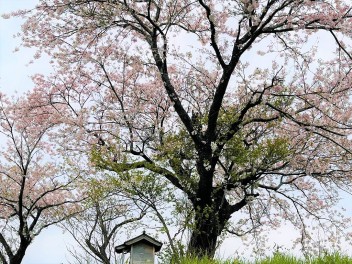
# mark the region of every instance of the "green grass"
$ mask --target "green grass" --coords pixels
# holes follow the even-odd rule
[[[297,264],[301,264],[305,263],[303,260],[293,256],[276,253],[273,257],[269,257],[262,260],[259,260],[254,263],[258,264]]]
[[[352,257],[344,256],[338,253],[326,254],[320,257],[311,257],[305,260],[296,257],[278,253],[277,252],[274,256],[251,262],[246,261],[242,260],[228,260],[224,261],[218,260],[210,260],[206,258],[199,259],[191,258],[184,258],[181,262],[181,264],[352,264]]]
[[[335,254],[326,254],[325,256],[312,259],[309,263],[310,264],[336,264],[334,263],[341,264],[352,264],[352,258],[347,256],[344,256],[338,253],[333,253]]]

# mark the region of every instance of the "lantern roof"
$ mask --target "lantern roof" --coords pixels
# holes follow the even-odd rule
[[[152,237],[146,234],[145,231],[142,234],[136,237],[126,241],[122,244],[115,247],[115,248],[116,253],[126,253],[130,252],[131,248],[134,244],[141,243],[149,244],[155,248],[155,252],[161,251],[160,250],[163,244]]]

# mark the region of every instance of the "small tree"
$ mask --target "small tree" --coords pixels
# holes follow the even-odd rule
[[[146,209],[142,203],[142,208],[139,204],[129,197],[124,196],[122,192],[104,190],[99,186],[95,186],[89,192],[89,197],[84,203],[82,207],[84,208],[81,212],[61,223],[61,226],[70,233],[77,243],[79,244],[80,248],[74,248],[69,250],[76,260],[76,263],[101,263],[106,264],[117,263],[118,258],[115,252],[115,246],[122,241],[118,238],[122,228],[126,229],[131,229],[135,226],[137,221],[141,220],[146,213]],[[99,194],[96,193],[97,189],[100,189]],[[86,261],[85,256],[89,258]],[[99,184],[97,181],[95,184]]]
[[[0,153],[0,262],[4,264],[17,264],[21,263],[28,247],[43,229],[60,222],[75,211],[75,192],[72,185],[73,180],[66,176],[60,169],[60,159],[57,159],[54,149],[47,139],[49,133],[53,123],[47,112],[28,112],[28,102],[21,100],[11,103],[1,94],[0,103],[0,127],[1,139],[6,142],[6,147],[2,146]]]
[[[188,223],[179,223],[184,219],[178,215],[186,215],[188,212],[184,203],[175,199],[175,189],[171,188],[167,188],[167,183],[161,179],[159,181],[152,177],[145,176],[141,177],[139,173],[131,175],[125,175],[120,178],[116,178],[115,175],[102,174],[96,171],[91,177],[85,180],[85,186],[88,198],[82,204],[83,210],[60,224],[66,230],[72,235],[80,247],[69,249],[75,259],[74,263],[101,263],[108,264],[117,262],[119,258],[115,252],[115,246],[123,242],[127,233],[127,238],[143,230],[148,230],[148,232],[156,231],[157,234],[161,232],[166,233],[168,242],[163,245],[164,249],[168,247],[168,255],[177,258],[179,251],[178,244],[175,238],[180,238],[188,225]],[[170,203],[165,203],[165,199],[169,199],[178,203],[174,212]]]
[[[351,129],[351,58],[349,41],[352,22],[351,2],[341,0],[312,1],[306,0],[229,0],[224,1],[200,0],[156,1],[112,0],[42,0],[33,11],[14,13],[28,17],[22,35],[25,45],[36,48],[52,57],[58,71],[51,77],[36,76],[36,105],[41,106],[53,106],[65,119],[67,145],[78,140],[101,146],[100,154],[94,156],[92,165],[116,173],[116,178],[131,171],[158,174],[185,195],[192,205],[194,218],[190,226],[191,233],[188,249],[191,254],[213,256],[220,235],[227,231],[239,235],[251,232],[261,226],[274,227],[284,220],[291,221],[301,232],[303,242],[310,238],[306,219],[313,219],[328,233],[327,223],[340,224],[331,208],[337,202],[339,188],[351,191],[351,141],[348,137]],[[330,54],[331,58],[321,56],[326,50],[314,41],[324,34],[337,50]]]

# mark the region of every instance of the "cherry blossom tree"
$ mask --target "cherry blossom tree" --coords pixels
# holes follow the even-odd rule
[[[59,162],[56,158],[53,146],[46,140],[53,123],[47,112],[39,110],[32,113],[23,109],[28,109],[28,103],[23,99],[12,103],[1,94],[0,111],[0,126],[1,140],[6,142],[6,146],[2,146],[0,153],[0,262],[6,264],[17,264],[22,262],[27,249],[35,238],[42,230],[63,220],[76,211],[75,204],[76,199],[72,183],[73,179],[61,173]]]
[[[348,137],[351,129],[351,46],[352,6],[348,0],[229,0],[223,1],[201,0],[153,0],[40,0],[35,9],[13,13],[26,18],[22,33],[23,45],[38,48],[37,58],[43,53],[50,56],[56,71],[52,76],[34,76],[36,87],[32,95],[37,106],[52,107],[63,117],[66,150],[82,147],[91,154],[91,165],[114,173],[118,179],[135,173],[141,176],[151,174],[166,180],[188,199],[193,209],[193,220],[189,227],[191,232],[188,247],[189,254],[213,256],[220,235],[228,232],[235,235],[251,234],[265,227],[275,227],[288,220],[300,230],[302,246],[312,238],[308,224],[313,221],[332,237],[332,232],[346,228],[331,208],[338,200],[340,189],[351,191],[351,141]],[[323,37],[335,47],[331,53],[319,39]]]

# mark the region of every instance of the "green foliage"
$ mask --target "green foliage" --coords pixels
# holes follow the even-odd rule
[[[305,260],[289,255],[279,253],[275,253],[272,257],[268,257],[264,259],[260,260],[256,260],[255,262],[250,262],[242,260],[227,260],[223,261],[219,260],[211,260],[207,258],[192,258],[186,257],[181,260],[180,264],[348,264],[352,263],[352,257],[344,256],[338,253],[326,254],[322,256],[318,257],[310,257]],[[172,262],[172,264],[178,264],[173,262]]]
[[[183,245],[181,241],[174,241],[174,248],[171,248],[171,246],[169,246],[163,249],[160,253],[158,257],[158,263],[165,264],[173,263],[178,264],[182,263],[180,262],[180,257],[182,260],[182,261],[186,259],[179,256],[185,256],[186,254],[186,248],[184,244]]]
[[[158,159],[166,161],[168,161],[171,159],[179,159],[180,155],[187,159],[192,159],[195,157],[194,144],[190,137],[188,133],[185,129],[180,129],[178,133],[164,135],[163,141],[163,145],[159,146],[158,150],[160,153],[160,157],[159,155]]]
[[[279,253],[275,253],[272,257],[270,257],[260,260],[258,260],[254,263],[259,264],[301,264],[305,263],[303,260],[293,256]]]
[[[244,264],[246,263],[242,261],[232,260],[220,261],[222,260],[211,260],[205,257],[201,258],[196,258],[186,257],[181,260],[180,264]],[[171,263],[173,264],[177,264],[179,263],[173,262]]]
[[[352,258],[347,256],[341,255],[342,254],[335,252],[337,253],[329,254],[324,254],[324,255],[317,258],[313,258],[309,263],[310,264],[348,264],[352,263]]]
[[[250,121],[247,125],[247,127],[235,133],[231,139],[226,142],[223,152],[223,156],[227,162],[233,163],[237,166],[233,166],[233,167],[241,170],[244,168],[250,168],[254,170],[257,168],[269,168],[280,162],[284,162],[290,159],[292,152],[292,148],[290,145],[290,139],[282,135],[278,135],[275,129],[281,121],[279,120],[270,123],[253,127]],[[220,113],[218,124],[220,131],[224,134],[228,133],[228,125],[237,121],[238,117],[232,114],[237,111],[234,109],[228,109]],[[239,178],[243,178],[244,175],[237,175],[236,169],[232,173],[232,177],[235,181]]]
[[[224,155],[228,161],[235,162],[233,163],[237,165],[233,168],[251,168],[253,171],[257,168],[266,168],[275,167],[275,164],[287,161],[290,157],[292,153],[288,138],[282,137],[275,137],[262,140],[256,142],[252,142],[250,145],[246,145],[243,135],[239,133],[228,142],[225,148]],[[245,175],[237,175],[237,171],[235,169],[232,173],[232,179],[237,180]]]

